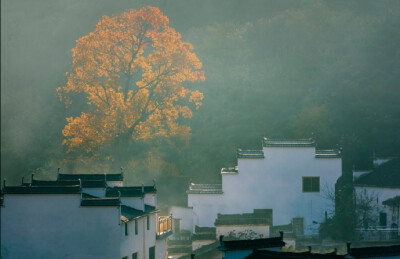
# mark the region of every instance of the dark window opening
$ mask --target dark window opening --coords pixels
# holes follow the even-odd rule
[[[138,222],[139,221],[135,220],[135,235],[138,235]]]
[[[151,229],[150,228],[150,218],[148,215],[146,218],[147,226],[147,230]]]
[[[124,224],[125,232],[125,236],[128,236],[128,223],[126,223]]]
[[[149,249],[149,259],[155,259],[155,246],[151,247]]]
[[[380,221],[379,219],[380,226],[385,227],[386,227],[387,223],[387,214],[384,212],[380,212],[380,218],[379,216]]]
[[[303,192],[320,192],[320,178],[318,177],[304,177],[302,178],[303,182],[302,186],[303,188]]]

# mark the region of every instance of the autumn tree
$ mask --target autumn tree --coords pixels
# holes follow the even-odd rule
[[[184,82],[204,81],[204,74],[201,68],[202,64],[193,51],[192,44],[181,41],[181,35],[168,25],[168,19],[157,7],[144,7],[139,10],[130,10],[114,17],[103,16],[96,26],[93,32],[78,39],[75,47],[72,51],[72,65],[68,77],[66,85],[57,89],[60,99],[68,107],[73,104],[74,97],[81,95],[87,100],[87,107],[79,116],[66,118],[67,123],[62,132],[64,136],[63,144],[67,146],[68,152],[75,151],[94,156],[106,146],[118,145],[118,149],[126,153],[135,141],[151,139],[155,137],[166,137],[177,136],[187,140],[190,128],[183,124],[181,118],[191,118],[193,109],[200,107],[204,95],[199,91],[188,88]]]

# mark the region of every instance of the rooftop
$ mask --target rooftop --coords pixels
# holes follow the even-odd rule
[[[187,194],[221,194],[223,193],[222,188],[222,184],[199,184],[191,183],[189,186],[189,191],[188,189]]]
[[[372,247],[352,248],[350,250],[350,255],[355,257],[356,258],[364,258],[371,257],[378,258],[383,258],[383,256],[387,257],[396,256],[400,256],[400,245],[393,245],[391,246],[378,246]],[[399,257],[394,257],[397,258]]]
[[[116,187],[108,188],[106,190],[106,197],[118,197],[120,194],[120,197],[141,197],[146,193],[156,193],[157,191],[155,187],[156,186],[143,186],[142,190],[142,186],[122,187],[114,186]]]
[[[223,240],[223,236],[221,236],[220,239],[220,247],[217,248],[222,251],[237,250],[250,250],[254,249],[271,248],[279,248],[285,246],[285,242],[282,241],[282,237],[264,238],[260,239],[238,240],[233,240],[225,241]]]
[[[269,139],[265,137],[264,138],[263,143],[263,147],[315,147],[316,143],[315,140],[311,139]]]
[[[58,176],[57,180],[76,180],[80,179],[84,181],[87,180],[95,180],[99,181],[103,180],[108,181],[123,181],[123,173],[111,174],[63,174],[59,173]]]
[[[81,182],[78,180],[60,180],[56,181],[38,180],[32,179],[31,187],[32,186],[63,186],[78,185],[82,185],[83,188],[104,188],[107,186],[106,181],[102,180],[82,180]]]
[[[255,208],[254,213],[234,214],[219,214],[217,215],[217,219],[215,221],[215,226],[226,225],[247,225],[251,224],[254,225],[272,225],[273,220],[272,209],[256,209]]]
[[[121,203],[119,198],[85,198],[81,199],[81,206],[119,206]]]
[[[236,165],[235,167],[231,167],[223,168],[221,170],[221,174],[234,174],[238,173],[238,168]]]
[[[332,149],[328,150],[316,150],[315,153],[315,157],[318,158],[341,158],[341,151],[339,150]]]
[[[244,150],[238,149],[237,152],[237,158],[241,158],[256,159],[260,159],[264,158],[264,154],[262,150]]]
[[[282,252],[266,250],[254,250],[249,256],[245,257],[246,259],[261,258],[305,258],[303,259],[314,258],[328,259],[333,258],[346,258],[345,255],[338,255],[335,253],[328,253],[324,254],[307,252]]]
[[[142,216],[146,214],[144,211],[138,210],[128,206],[122,205],[121,208],[121,220],[125,222],[127,222]]]
[[[373,169],[373,171],[369,173],[363,175],[358,178],[354,182],[355,186],[378,187],[389,188],[400,188],[400,159],[398,158],[387,162]]]
[[[81,189],[79,185],[72,185],[68,186],[6,186],[1,190],[5,194],[79,194],[81,193]]]

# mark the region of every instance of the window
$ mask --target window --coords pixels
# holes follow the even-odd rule
[[[303,192],[320,192],[320,178],[318,177],[311,177],[307,176],[309,177],[302,177],[303,183],[302,182]]]
[[[125,232],[125,236],[128,236],[128,223],[126,223],[124,224]]]
[[[135,220],[135,235],[138,235],[138,222],[139,221]]]
[[[147,226],[147,230],[151,229],[150,228],[150,218],[148,214],[146,218]]]
[[[151,247],[149,249],[149,259],[155,259],[155,246]]]
[[[137,259],[138,257],[138,253],[136,252],[132,254],[132,259]]]
[[[378,224],[382,227],[386,227],[387,223],[387,213],[383,212],[380,212],[379,219],[380,224]]]
[[[124,256],[124,257],[121,258],[123,259],[128,259],[128,256]]]

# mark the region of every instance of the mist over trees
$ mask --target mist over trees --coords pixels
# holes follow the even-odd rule
[[[73,63],[71,50],[76,46],[76,40],[92,31],[103,15],[114,16],[133,8],[138,10],[141,6],[157,6],[169,19],[169,25],[182,35],[182,41],[191,43],[197,56],[202,63],[206,78],[204,82],[190,83],[190,89],[199,89],[204,95],[203,104],[186,123],[191,129],[188,144],[176,139],[155,138],[137,143],[135,150],[128,154],[129,161],[124,164],[112,163],[100,166],[88,163],[86,169],[116,171],[123,166],[128,183],[147,182],[154,178],[159,181],[160,199],[173,203],[184,203],[184,192],[190,179],[199,182],[219,182],[219,168],[236,164],[235,152],[237,148],[260,149],[262,136],[281,138],[308,138],[314,135],[320,148],[343,147],[343,165],[346,173],[353,168],[368,168],[371,164],[373,153],[383,156],[400,154],[400,95],[399,82],[400,2],[395,0],[375,1],[229,1],[120,1],[116,3],[109,1],[57,1],[41,0],[34,3],[27,1],[1,1],[1,27],[2,41],[1,56],[1,177],[17,183],[20,177],[29,175],[33,170],[45,177],[54,177],[58,167],[65,171],[83,169],[80,164],[65,165],[66,147],[61,145],[63,139],[62,130],[70,113],[58,100],[56,88],[67,84],[68,78],[65,74]],[[88,105],[83,100],[80,105],[74,107],[77,114]]]

